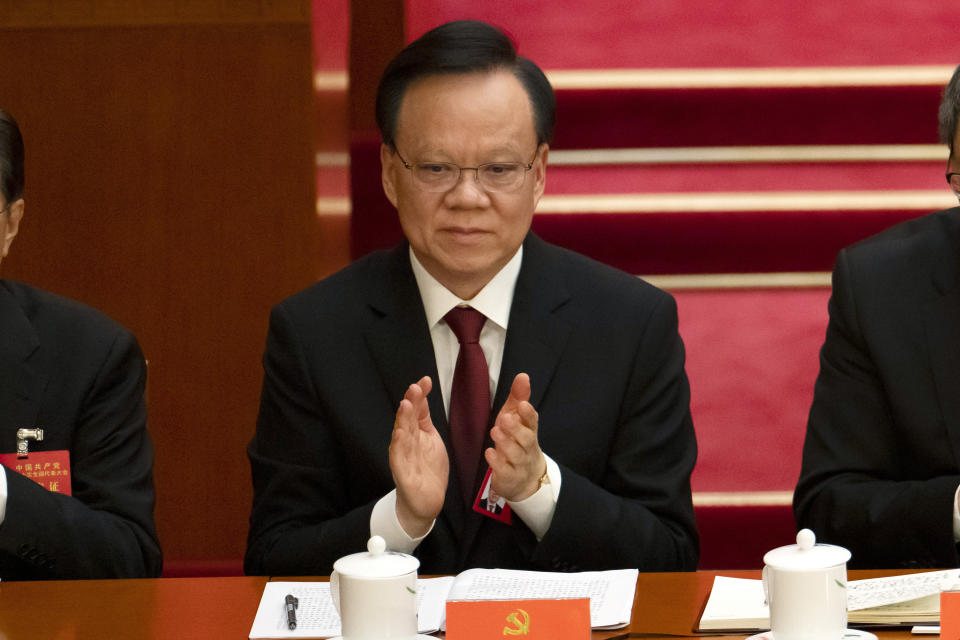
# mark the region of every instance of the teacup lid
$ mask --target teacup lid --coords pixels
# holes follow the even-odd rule
[[[352,554],[338,559],[334,564],[334,570],[341,575],[365,578],[384,578],[400,576],[417,570],[419,566],[419,560],[412,556],[398,552],[386,551],[386,545],[384,539],[379,536],[372,536],[367,543],[368,551]]]
[[[811,570],[832,567],[846,563],[851,557],[850,551],[843,547],[826,544],[816,544],[814,532],[809,529],[802,529],[797,535],[797,543],[793,545],[782,546],[765,553],[763,560],[765,565],[778,569],[797,570]]]

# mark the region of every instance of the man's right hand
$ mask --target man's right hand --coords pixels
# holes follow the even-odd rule
[[[396,513],[401,526],[410,537],[415,538],[425,535],[442,509],[448,481],[449,462],[445,445],[431,421],[427,396],[432,387],[432,380],[427,375],[407,389],[397,411],[389,452],[389,463],[397,491]]]

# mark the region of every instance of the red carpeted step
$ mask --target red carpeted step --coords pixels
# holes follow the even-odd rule
[[[942,86],[745,88],[723,89],[671,89],[557,90],[557,123],[553,147],[559,149],[701,146],[861,144],[924,144],[937,142],[937,112]]]
[[[944,147],[943,160],[906,162],[820,162],[665,164],[601,165],[570,165],[548,164],[546,195],[612,193],[749,192],[812,190],[941,190],[947,192],[944,170],[947,152]]]
[[[485,20],[502,27],[515,37],[521,53],[548,69],[631,68],[677,68],[933,64],[956,64],[956,6],[942,0],[839,2],[835,0],[808,0],[802,3],[761,0],[672,0],[668,2],[638,2],[634,0],[606,0],[601,4],[570,0],[526,0],[522,2],[478,2],[474,0],[407,0],[406,30],[410,40],[444,21],[467,18]]]
[[[879,211],[815,211],[731,212],[620,214],[575,214],[535,215],[532,229],[544,239],[579,252],[631,273],[642,274],[738,273],[789,271],[819,271],[830,270],[839,249],[905,219],[921,215],[924,211],[883,210]]]
[[[826,329],[829,288],[785,289],[740,289],[709,291],[673,291],[678,307],[680,332],[687,351],[686,370],[691,384],[691,408],[699,446],[698,460],[692,479],[694,492],[792,491],[799,474],[803,437],[819,364],[818,355]]]
[[[700,569],[760,568],[764,552],[793,540],[795,529],[789,498],[799,474],[806,420],[818,367],[818,354],[827,321],[828,288],[816,289],[742,289],[718,291],[675,291],[682,335],[687,351],[686,368],[691,384],[691,408],[698,441],[698,461],[692,477],[701,550]]]

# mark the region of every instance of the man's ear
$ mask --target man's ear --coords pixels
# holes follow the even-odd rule
[[[24,210],[24,200],[21,198],[11,204],[7,213],[8,219],[6,230],[3,240],[2,253],[2,257],[7,257],[11,245],[18,232],[20,222],[23,216]]]
[[[549,148],[548,143],[543,143],[540,147],[540,152],[532,170],[534,172],[535,188],[535,201],[538,203],[545,190],[546,178],[546,172]]]
[[[396,209],[397,205],[396,182],[397,177],[396,172],[396,164],[393,160],[394,152],[385,144],[381,144],[380,153],[382,187],[387,198]]]

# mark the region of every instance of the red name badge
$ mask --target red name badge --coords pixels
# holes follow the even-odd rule
[[[492,470],[488,468],[485,475],[479,491],[476,497],[473,506],[473,511],[507,524],[511,524],[511,509],[504,497],[498,495],[491,490],[490,483]]]
[[[26,458],[19,458],[16,453],[0,454],[0,462],[8,468],[36,482],[50,491],[67,495],[71,495],[71,485],[70,458],[68,450],[56,450],[54,451],[31,452]]]
[[[446,606],[446,639],[451,640],[489,640],[493,638],[516,638],[520,640],[590,640],[591,634],[589,598],[570,599],[505,600],[491,601],[449,601]]]
[[[940,636],[941,640],[960,640],[960,591],[943,591],[940,595]]]

